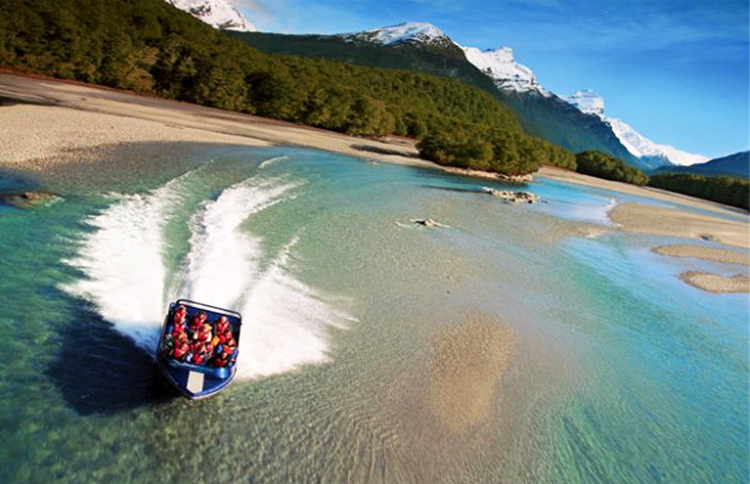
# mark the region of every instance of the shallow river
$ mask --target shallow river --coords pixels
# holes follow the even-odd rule
[[[732,275],[737,267],[654,255],[649,249],[677,239],[611,233],[606,211],[625,196],[541,179],[529,187],[545,203],[513,206],[482,193],[482,187],[507,188],[498,183],[294,148],[255,149],[194,147],[147,162],[133,160],[124,149],[105,163],[77,165],[43,175],[0,172],[0,189],[45,188],[61,195],[61,200],[32,210],[0,205],[0,439],[0,482],[194,482],[199,483],[302,482],[682,482],[748,482],[748,296],[712,295],[686,285],[676,275],[694,268]],[[244,322],[237,380],[224,393],[198,403],[177,397],[156,374],[153,357],[159,326],[168,303],[181,296],[242,311]],[[429,228],[412,225],[413,218],[433,218],[444,226]]]

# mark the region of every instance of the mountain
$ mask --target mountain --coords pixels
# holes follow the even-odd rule
[[[374,31],[335,35],[295,35],[253,32],[238,32],[224,31],[228,35],[238,39],[264,53],[292,55],[315,58],[325,58],[356,65],[416,71],[460,81],[492,93],[497,91],[492,80],[466,61],[463,51],[446,36],[434,28],[425,27],[424,31],[416,29],[398,29],[396,25],[393,29],[380,35]]]
[[[709,162],[695,164],[688,166],[678,166],[660,167],[654,173],[690,173],[708,176],[735,176],[745,178],[750,178],[750,151],[745,151],[723,157],[710,160]]]
[[[551,97],[550,93],[540,85],[530,68],[515,62],[512,49],[507,47],[496,49],[481,50],[473,47],[462,47],[467,60],[475,66],[492,80],[499,89],[527,93],[532,92],[544,97]]]
[[[246,32],[249,31],[257,31],[257,28],[230,2],[226,0],[165,0],[170,4],[181,10],[188,12],[197,18],[217,29]]]
[[[614,156],[640,168],[648,168],[646,164],[627,149],[613,131],[611,126],[603,122],[601,118],[576,108],[564,99],[545,89],[538,81],[532,70],[526,66],[515,61],[512,49],[505,47],[497,49],[480,50],[472,47],[462,47],[467,60],[492,80],[505,102],[512,107],[527,131],[532,135],[542,137],[575,152],[595,150]]]
[[[530,69],[514,62],[512,50],[506,48],[489,51],[461,47],[432,24],[411,22],[362,32],[333,35],[287,35],[252,32],[226,32],[265,53],[287,54],[311,57],[322,57],[359,65],[418,71],[460,81],[481,88],[511,107],[527,133],[550,141],[574,152],[597,150],[612,155],[640,168],[649,168],[622,145],[609,126],[598,117],[584,113],[559,97],[545,90],[537,81]],[[467,50],[472,57],[476,64],[467,59]]]
[[[414,44],[424,46],[430,46],[449,47],[455,45],[443,32],[432,24],[421,22],[408,22],[386,27],[360,32],[345,34],[340,34],[337,36],[347,40],[354,40],[394,46],[405,44]]]
[[[706,162],[709,158],[702,155],[688,153],[667,145],[658,144],[645,137],[629,125],[619,119],[607,117],[604,113],[604,99],[591,90],[579,90],[571,96],[564,99],[576,107],[584,113],[595,115],[610,126],[624,147],[632,154],[640,159],[645,163],[655,167],[672,164],[683,166]]]

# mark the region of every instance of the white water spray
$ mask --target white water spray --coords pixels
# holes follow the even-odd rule
[[[203,213],[196,213],[191,220],[190,227],[192,235],[190,243],[188,287],[187,291],[192,299],[221,307],[237,307],[242,294],[246,291],[255,271],[255,263],[260,251],[259,240],[241,231],[240,226],[247,218],[270,207],[283,200],[283,195],[295,186],[288,184],[277,185],[272,182],[260,182],[256,179],[251,178],[225,190],[216,201],[206,203]]]
[[[253,286],[242,310],[244,324],[240,344],[243,353],[238,369],[238,377],[245,378],[264,376],[286,372],[305,364],[327,362],[329,349],[327,332],[331,326],[339,328],[345,327],[345,322],[354,320],[342,312],[336,310],[310,288],[290,275],[288,263],[291,250],[299,240],[295,238],[283,248],[269,268]]]
[[[158,327],[163,317],[165,280],[166,272],[162,256],[164,248],[164,226],[179,203],[182,183],[192,172],[188,172],[147,195],[127,195],[98,215],[86,221],[95,231],[84,236],[78,257],[65,262],[85,273],[85,278],[63,288],[68,292],[92,302],[101,316],[112,323],[118,331],[130,337],[142,348],[152,351],[158,338]]]
[[[244,320],[238,364],[238,378],[252,378],[287,372],[301,365],[328,361],[328,327],[342,327],[349,317],[335,309],[323,298],[293,276],[289,263],[292,251],[298,241],[297,236],[277,254],[267,270],[261,271],[258,261],[261,257],[261,239],[242,230],[242,226],[254,215],[294,196],[291,192],[298,186],[280,181],[252,177],[224,190],[215,201],[206,201],[190,219],[190,248],[183,273],[177,277],[187,282],[180,295],[213,305],[241,310]],[[84,273],[85,278],[63,289],[93,303],[102,317],[113,324],[116,330],[129,337],[148,352],[153,353],[166,306],[166,290],[176,281],[168,281],[164,258],[166,225],[180,206],[180,193],[187,189],[187,173],[149,194],[126,196],[87,222],[96,230],[84,238],[78,257],[67,262]]]
[[[275,157],[264,161],[260,163],[259,167],[260,169],[265,168],[278,162],[284,161],[289,159],[289,157],[287,156],[281,156],[279,157]]]

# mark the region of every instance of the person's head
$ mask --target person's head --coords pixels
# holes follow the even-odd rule
[[[202,321],[205,321],[207,318],[207,314],[204,312],[202,311],[198,313],[198,319]]]
[[[181,305],[178,305],[176,311],[177,313],[184,314],[186,313],[186,309],[185,306]]]

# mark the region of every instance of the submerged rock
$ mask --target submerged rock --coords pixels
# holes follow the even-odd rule
[[[429,218],[425,219],[411,219],[412,224],[420,225],[431,228],[436,227],[444,226],[444,225],[440,223]]]
[[[40,191],[12,191],[10,192],[0,192],[0,203],[13,206],[19,208],[30,208],[47,205],[60,200],[62,198],[52,193]]]
[[[516,191],[498,190],[488,187],[483,187],[484,192],[495,197],[501,198],[511,203],[517,203],[519,202],[532,204],[539,201],[539,196],[529,192],[521,191]]]

